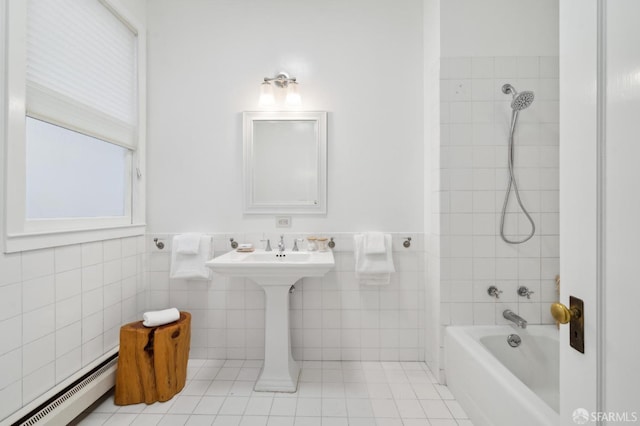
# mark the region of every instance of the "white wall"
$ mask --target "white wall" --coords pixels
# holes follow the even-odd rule
[[[439,172],[440,146],[440,31],[440,16],[441,0],[425,0],[423,13],[424,65],[424,137],[425,156],[424,161],[425,195],[425,246],[425,270],[424,277],[425,299],[424,303],[425,345],[425,360],[432,372],[439,373],[439,356],[438,325],[440,321],[440,210],[440,176]]]
[[[377,229],[388,231],[423,231],[422,5],[420,0],[408,0],[400,8],[394,0],[366,1],[317,0],[293,3],[284,0],[254,1],[185,1],[155,0],[148,3],[149,50],[148,225],[151,232],[201,231],[206,232],[266,232],[274,230],[274,217],[242,216],[242,142],[241,111],[258,109],[257,101],[261,79],[283,70],[298,78],[305,110],[329,110],[328,155],[328,212],[326,216],[294,217],[292,231],[356,231]],[[282,168],[289,167],[287,158],[282,158]]]
[[[558,0],[447,0],[442,2],[441,24],[442,32],[442,53],[443,57],[464,56],[557,56],[559,51]]]

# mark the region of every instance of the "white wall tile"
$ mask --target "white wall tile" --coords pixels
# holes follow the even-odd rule
[[[68,246],[58,247],[54,249],[55,263],[55,272],[58,273],[80,268],[82,265],[82,254],[80,245],[70,245]]]
[[[23,401],[31,401],[44,393],[50,389],[55,385],[55,363],[53,362],[28,375],[23,378]]]
[[[55,357],[55,334],[52,333],[44,337],[24,345],[23,350],[23,374],[27,375],[54,361]]]
[[[55,321],[56,329],[59,329],[65,327],[74,322],[79,321],[82,317],[82,295],[77,295],[70,298],[65,299],[57,303],[56,308],[56,317]]]
[[[481,79],[492,78],[494,75],[494,57],[472,57],[472,79]]]
[[[24,252],[22,254],[22,279],[24,281],[48,275],[53,275],[55,271],[54,260],[54,249],[43,249],[41,250],[36,250]]]
[[[56,340],[56,358],[60,357],[74,349],[81,347],[81,321],[77,321],[63,328],[57,330],[55,338]]]
[[[55,377],[56,383],[59,383],[69,377],[77,371],[79,365],[81,365],[82,359],[82,352],[80,347],[78,347],[56,358],[55,369],[56,376]]]
[[[3,286],[7,284],[12,284],[21,281],[22,277],[22,268],[21,261],[22,263],[21,253],[16,253],[8,254],[0,253],[0,271],[3,271],[0,275],[0,286]]]
[[[0,377],[0,389],[5,387],[16,381],[21,379],[22,373],[22,347],[0,356],[0,369],[3,373]]]
[[[0,336],[2,336],[3,342],[0,348],[0,355],[4,354],[22,346],[22,319],[19,315],[14,317],[0,321]]]
[[[23,312],[28,312],[33,310],[53,303],[55,299],[55,283],[54,274],[29,280],[23,282],[23,292],[22,296],[23,306]]]
[[[22,314],[22,289],[21,283],[16,283],[14,284],[9,284],[0,286],[0,320],[4,320]]]
[[[105,240],[103,243],[103,260],[105,263],[114,260],[120,259],[122,256],[122,239],[113,239],[111,240]]]
[[[559,58],[556,56],[551,56],[549,57],[540,57],[539,64],[540,70],[539,70],[541,78],[548,78],[559,79]]]
[[[517,78],[517,58],[513,57],[495,57],[494,62],[494,77],[499,78]]]
[[[51,305],[46,306],[24,314],[23,317],[23,344],[31,342],[53,332],[55,328],[55,307],[52,303]]]
[[[104,261],[103,256],[103,241],[87,243],[81,245],[82,261],[82,266],[84,267],[101,263]]]

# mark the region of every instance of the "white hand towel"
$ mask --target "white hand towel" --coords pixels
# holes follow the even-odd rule
[[[201,236],[199,242],[198,254],[182,254],[177,251],[176,237],[174,237],[171,262],[170,275],[171,278],[193,279],[210,279],[210,274],[211,270],[205,266],[205,262],[211,259],[211,236]]]
[[[354,236],[355,262],[355,274],[362,284],[373,285],[385,285],[390,283],[390,274],[396,271],[395,269],[392,257],[391,234],[384,234],[385,248],[384,254],[365,254],[365,236],[360,234]]]
[[[200,244],[201,234],[182,234],[174,237],[174,241],[177,245],[177,252],[181,254],[189,254],[194,255],[198,254]]]
[[[180,318],[180,312],[175,308],[171,308],[163,310],[155,311],[151,311],[143,313],[143,326],[148,327],[155,327],[167,324],[176,321]]]
[[[381,232],[371,232],[364,234],[365,244],[364,251],[366,255],[375,254],[383,254],[386,252],[385,243],[385,234]]]

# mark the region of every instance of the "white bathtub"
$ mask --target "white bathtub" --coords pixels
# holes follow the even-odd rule
[[[447,327],[445,337],[445,371],[447,384],[455,397],[466,411],[475,426],[550,426],[559,425],[559,359],[558,332],[555,326],[533,326],[522,329],[516,329],[510,326],[457,326]],[[518,334],[523,341],[519,347],[513,348],[506,342],[509,334]]]

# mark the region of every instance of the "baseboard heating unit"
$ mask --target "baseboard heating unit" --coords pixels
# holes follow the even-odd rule
[[[47,393],[37,400],[29,404],[0,423],[0,426],[30,426],[35,425],[64,426],[68,424],[115,385],[115,380],[118,356],[117,347],[115,351],[92,364]]]

